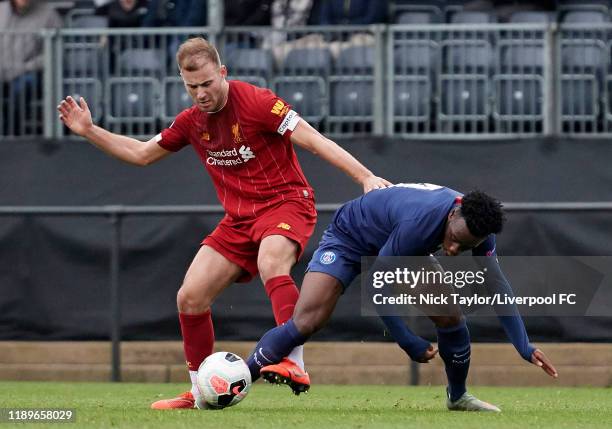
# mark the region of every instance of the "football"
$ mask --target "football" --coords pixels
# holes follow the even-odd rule
[[[251,377],[250,372],[244,360],[234,353],[228,352],[218,352],[212,354],[203,361],[199,368],[197,376],[197,384],[200,395],[197,402],[198,408],[208,408],[219,409],[229,407],[235,405],[244,399],[248,392],[251,386]]]

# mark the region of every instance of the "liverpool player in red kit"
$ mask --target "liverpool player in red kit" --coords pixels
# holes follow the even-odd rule
[[[387,181],[374,175],[347,152],[312,128],[286,103],[269,90],[238,81],[226,81],[227,71],[214,47],[202,38],[192,38],[182,44],[177,53],[177,63],[186,88],[195,105],[180,113],[172,125],[146,143],[112,133],[94,125],[86,102],[82,97],[78,103],[69,96],[58,105],[59,117],[73,132],[85,138],[98,148],[119,159],[137,165],[149,165],[188,145],[193,147],[213,180],[218,198],[225,210],[225,216],[214,231],[204,239],[187,272],[177,295],[177,303],[186,359],[192,382],[192,389],[176,398],[157,401],[151,405],[155,409],[194,408],[195,378],[199,365],[213,351],[214,333],[210,308],[217,295],[233,282],[247,281],[259,272],[272,305],[276,324],[282,324],[291,317],[299,292],[289,273],[303,251],[316,223],[316,215],[313,192],[303,174],[293,149],[293,144],[309,150],[343,171],[363,187],[364,192],[390,185]],[[305,376],[301,346],[290,355],[287,364]]]

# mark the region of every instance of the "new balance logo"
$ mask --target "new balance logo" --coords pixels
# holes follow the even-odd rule
[[[283,116],[286,112],[286,107],[287,107],[281,100],[277,100],[271,111],[271,113],[275,114],[279,116]]]

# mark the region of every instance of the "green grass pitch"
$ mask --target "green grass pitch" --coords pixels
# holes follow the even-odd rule
[[[307,428],[453,428],[609,428],[612,421],[612,390],[597,388],[528,388],[480,387],[469,390],[480,398],[496,404],[504,411],[500,414],[483,414],[446,411],[442,387],[362,386],[336,386],[314,385],[308,394],[295,397],[288,388],[257,383],[243,402],[234,407],[219,411],[181,410],[171,411],[149,410],[149,404],[156,399],[174,396],[187,386],[180,384],[0,382],[0,408],[76,408],[76,423],[46,424],[36,423],[15,425],[0,423],[0,427],[37,428],[47,427],[68,428],[233,428],[279,428],[284,429]]]

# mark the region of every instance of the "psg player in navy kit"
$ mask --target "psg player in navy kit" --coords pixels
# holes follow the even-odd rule
[[[287,365],[287,356],[293,348],[306,342],[311,335],[321,329],[330,317],[341,294],[360,273],[362,256],[428,256],[441,248],[447,256],[454,256],[471,249],[482,269],[486,269],[486,286],[489,291],[512,294],[511,287],[501,271],[497,260],[495,248],[495,235],[501,231],[504,219],[501,203],[482,192],[476,191],[464,195],[447,187],[421,183],[417,184],[401,184],[369,193],[345,204],[337,211],[310,262],[293,316],[288,322],[267,332],[260,340],[247,362],[254,380],[262,375],[268,381],[288,384],[296,394],[309,389],[300,380],[309,376],[298,367]],[[470,361],[470,339],[464,316],[460,313],[430,317],[436,326],[440,356],[444,362],[448,380],[447,395],[447,407],[452,410],[500,412],[499,408],[478,399],[466,391],[466,382]],[[530,343],[522,319],[515,305],[510,305],[499,318],[508,337],[522,358],[544,370],[550,376],[557,377],[557,372],[549,359]],[[426,362],[434,357],[437,352],[430,343],[412,333],[399,316],[380,316],[383,322],[400,347],[415,361]],[[275,365],[283,360],[284,365]]]

